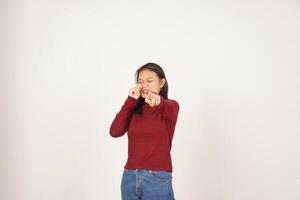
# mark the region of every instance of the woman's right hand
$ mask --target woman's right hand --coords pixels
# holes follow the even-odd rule
[[[140,97],[141,93],[140,94],[141,87],[138,85],[134,86],[136,87],[130,89],[129,92],[129,96],[134,98],[137,99]]]

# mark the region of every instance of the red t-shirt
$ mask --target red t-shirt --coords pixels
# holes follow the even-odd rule
[[[119,137],[123,135],[127,132],[128,140],[128,157],[127,162],[124,168],[127,169],[142,169],[166,171],[172,172],[172,164],[170,152],[179,110],[179,105],[175,100],[165,99],[161,96],[161,101],[159,105],[152,107],[146,103],[143,106],[143,115],[132,114],[132,110],[137,102],[135,98],[128,96],[120,111],[115,117],[110,128],[110,135],[113,137]]]

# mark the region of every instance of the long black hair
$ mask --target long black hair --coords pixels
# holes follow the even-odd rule
[[[159,65],[155,63],[149,62],[138,68],[135,74],[135,80],[137,84],[139,77],[139,73],[143,70],[147,69],[152,71],[156,73],[159,79],[165,79],[165,83],[163,87],[161,89],[159,93],[164,99],[168,99],[168,83],[165,74],[163,70]],[[140,96],[134,108],[133,109],[133,113],[135,113],[139,115],[143,115],[143,111],[142,107],[145,103],[145,99],[141,96]]]

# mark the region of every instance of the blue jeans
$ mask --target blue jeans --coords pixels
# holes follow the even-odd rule
[[[172,185],[172,174],[169,172],[162,171],[142,170],[138,169],[134,170],[129,170],[125,169],[123,173],[121,185],[121,190],[122,200],[175,200]]]

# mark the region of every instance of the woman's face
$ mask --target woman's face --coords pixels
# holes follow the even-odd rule
[[[144,99],[149,91],[154,92],[158,94],[165,83],[165,79],[159,79],[159,78],[156,73],[150,70],[146,69],[145,69],[141,71],[140,72],[138,75],[138,84],[141,88],[141,95]]]

